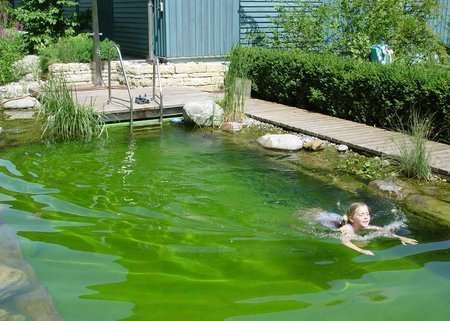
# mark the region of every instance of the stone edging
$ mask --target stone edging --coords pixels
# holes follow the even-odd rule
[[[174,86],[182,86],[195,87],[204,90],[214,91],[223,89],[223,85],[226,68],[226,63],[222,62],[188,62],[186,63],[169,63],[161,64],[161,85],[165,87]],[[53,75],[62,75],[69,84],[79,86],[88,85],[92,85],[93,73],[92,63],[72,63],[62,64],[61,63],[49,65],[49,72]],[[124,61],[124,67],[127,72],[129,82],[132,87],[147,87],[152,85],[152,79],[153,69],[151,64],[141,60]],[[113,61],[111,66],[112,72],[112,85],[119,85],[124,84],[124,80],[121,71],[120,63],[117,61]],[[107,81],[107,64],[103,63],[103,79],[106,84]]]

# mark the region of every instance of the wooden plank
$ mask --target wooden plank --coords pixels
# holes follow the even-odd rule
[[[407,136],[400,133],[386,130],[329,116],[311,112],[297,108],[255,99],[250,99],[248,103],[248,107],[247,113],[250,117],[282,127],[289,130],[300,132],[341,144],[345,144],[354,149],[371,153],[377,155],[383,155],[391,157],[398,157],[400,151],[398,145],[408,143]],[[427,145],[427,149],[430,153],[433,171],[450,176],[450,146],[446,144],[428,141]],[[401,141],[405,138],[405,142]]]

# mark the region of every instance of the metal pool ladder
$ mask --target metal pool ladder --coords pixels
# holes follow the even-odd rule
[[[124,99],[119,97],[116,97],[112,96],[111,83],[111,59],[112,55],[110,51],[108,61],[108,104],[112,103],[114,99],[115,100],[116,100],[129,103],[130,117],[130,126],[133,126],[134,108],[133,102],[133,98],[131,94],[131,90],[130,88],[126,71],[124,67],[122,56],[120,49],[116,44],[112,44],[112,48],[109,50],[115,49],[117,53],[121,67],[123,76],[125,80],[126,87],[128,92],[129,100]]]
[[[128,92],[129,100],[118,97],[112,96],[111,75],[111,60],[112,54],[109,55],[108,64],[108,104],[112,103],[115,100],[122,102],[130,103],[129,104],[128,108],[130,112],[130,126],[133,126],[134,116],[134,103],[133,98],[130,87],[126,70],[125,71],[122,55],[119,47],[115,44],[113,44],[111,50],[114,49],[117,53],[119,60],[126,87]],[[163,120],[163,113],[164,109],[163,100],[163,93],[161,81],[160,66],[160,58],[154,55],[152,59],[148,61],[152,63],[153,67],[152,82],[153,80],[152,92],[152,96],[151,100],[157,104],[159,108],[159,125],[162,126]],[[158,92],[157,89],[157,82],[158,84]]]
[[[153,73],[152,77],[153,83],[153,89],[152,94],[153,100],[159,107],[159,122],[160,126],[162,126],[163,120],[163,112],[164,108],[163,101],[163,93],[161,81],[160,66],[160,60],[158,56],[154,55],[152,60],[151,60],[153,67]],[[157,95],[156,90],[156,81],[158,82],[158,86],[159,92]]]

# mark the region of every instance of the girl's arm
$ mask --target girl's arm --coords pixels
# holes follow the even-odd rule
[[[351,242],[352,236],[354,234],[352,230],[351,231],[349,227],[345,226],[344,226],[340,228],[341,236],[341,241],[343,245],[362,254],[373,256],[375,254],[371,251],[362,249]]]
[[[417,240],[414,239],[401,236],[398,235],[389,230],[385,230],[384,228],[377,226],[372,226],[372,225],[366,228],[368,229],[380,231],[385,231],[385,233],[382,233],[387,237],[396,238],[400,240],[400,242],[404,245],[408,245],[408,244],[412,245],[416,245],[418,243]]]
[[[389,234],[394,238],[398,238],[403,245],[409,245],[407,244],[414,245],[418,244],[418,241],[414,239],[401,236],[397,235],[393,233]]]
[[[369,250],[365,250],[360,248],[352,243],[351,241],[347,240],[346,241],[342,240],[342,244],[347,247],[352,249],[360,253],[365,255],[374,256],[374,254],[373,252]]]

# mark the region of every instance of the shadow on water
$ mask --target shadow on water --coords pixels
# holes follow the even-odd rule
[[[161,132],[130,136],[124,128],[111,129],[108,140],[83,144],[31,145],[1,152],[0,174],[6,179],[0,181],[0,199],[3,204],[1,218],[19,234],[25,258],[33,267],[39,279],[48,289],[65,320],[197,320],[288,320],[307,319],[342,320],[352,310],[349,320],[358,320],[358,313],[383,308],[393,311],[391,316],[412,315],[407,319],[421,321],[408,304],[419,300],[419,293],[439,297],[430,307],[433,319],[450,313],[447,305],[442,305],[449,283],[447,270],[450,257],[447,239],[436,240],[426,231],[406,220],[407,231],[424,243],[417,247],[401,247],[393,240],[377,239],[367,245],[378,254],[369,260],[343,247],[334,238],[321,238],[310,232],[309,220],[299,221],[297,212],[305,213],[316,207],[341,214],[345,204],[361,200],[372,206],[375,222],[383,226],[392,222],[392,209],[397,209],[402,220],[406,215],[393,203],[364,194],[351,194],[283,165],[285,155],[273,161],[262,154],[237,145],[226,136],[205,132],[186,131],[168,126]],[[371,321],[388,314],[365,313],[365,319]],[[405,299],[413,291],[412,300]],[[359,302],[355,311],[352,302]]]

